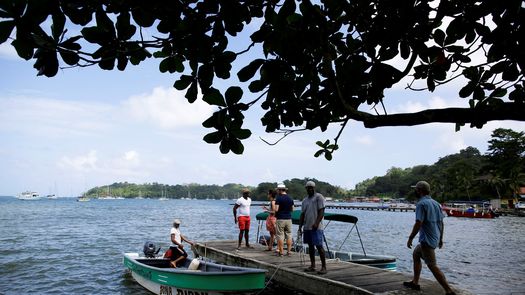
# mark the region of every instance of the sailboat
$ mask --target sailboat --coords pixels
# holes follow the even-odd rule
[[[167,193],[164,188],[163,188],[161,192],[161,198],[159,198],[159,201],[166,201],[168,200],[167,195]]]

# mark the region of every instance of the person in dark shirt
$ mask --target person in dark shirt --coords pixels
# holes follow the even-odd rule
[[[278,245],[278,256],[283,256],[284,248],[284,240],[286,240],[287,248],[287,256],[291,256],[292,240],[292,213],[294,205],[293,199],[287,194],[287,190],[285,184],[279,184],[277,187],[278,195],[275,201],[276,219],[276,223],[277,227],[276,234]]]

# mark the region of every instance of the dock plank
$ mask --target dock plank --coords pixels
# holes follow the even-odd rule
[[[276,256],[274,252],[264,251],[265,247],[257,244],[252,248],[243,247],[237,251],[237,241],[211,241],[204,243],[196,243],[195,248],[199,255],[204,256],[224,264],[259,268],[268,270],[267,277],[283,285],[307,293],[316,294],[422,294],[403,287],[402,282],[412,279],[411,274],[404,274],[399,272],[384,270],[368,266],[331,259],[327,260],[328,273],[320,276],[316,273],[307,273],[303,271],[310,263],[308,255],[303,253],[294,253],[290,256]],[[444,294],[443,289],[434,281],[421,278],[420,283],[425,294]],[[471,294],[453,286],[457,294]],[[317,267],[320,268],[320,260],[316,258]]]

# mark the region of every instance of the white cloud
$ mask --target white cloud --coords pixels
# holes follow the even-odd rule
[[[467,146],[465,142],[463,134],[457,133],[451,134],[450,132],[440,133],[434,144],[434,147],[445,152],[456,153],[463,149],[465,149]]]
[[[18,132],[34,136],[41,136],[49,138],[56,138],[73,135],[80,135],[95,134],[109,128],[110,124],[108,117],[113,112],[113,108],[109,105],[97,103],[88,103],[73,101],[64,101],[53,99],[37,97],[21,96],[2,98],[0,96],[0,118],[3,124],[0,125],[0,129],[4,129],[14,132]]]
[[[368,135],[362,135],[364,136],[359,136],[355,138],[355,142],[356,142],[363,145],[372,145],[374,144],[374,140],[373,140],[372,136]]]
[[[66,170],[73,170],[79,172],[86,172],[90,171],[97,170],[97,165],[98,159],[96,150],[92,150],[87,153],[88,154],[75,156],[69,157],[71,156],[65,156],[60,159],[58,166]]]
[[[165,129],[175,129],[181,127],[200,125],[204,120],[210,116],[213,111],[213,107],[199,99],[192,104],[188,103],[182,92],[161,87],[155,87],[151,93],[133,96],[123,103],[130,115],[140,121],[146,121]]]
[[[139,160],[139,154],[135,151],[129,151],[124,153],[124,160],[131,162],[138,162]]]
[[[455,98],[453,101],[447,100],[439,96],[434,96],[429,99],[424,101],[424,103],[419,101],[415,101],[409,100],[391,109],[389,113],[411,113],[418,112],[422,111],[426,109],[441,109],[453,107],[467,107],[467,105],[462,103],[463,102]]]

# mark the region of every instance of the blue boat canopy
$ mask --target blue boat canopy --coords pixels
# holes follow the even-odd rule
[[[352,215],[339,213],[329,213],[325,212],[324,215],[324,220],[331,221],[336,221],[349,223],[353,223],[353,224],[357,223],[358,219],[358,218]],[[292,223],[297,225],[299,223],[301,212],[301,210],[294,210],[292,213]],[[266,220],[269,214],[269,213],[265,212],[261,212],[256,215],[256,219],[259,220]]]

